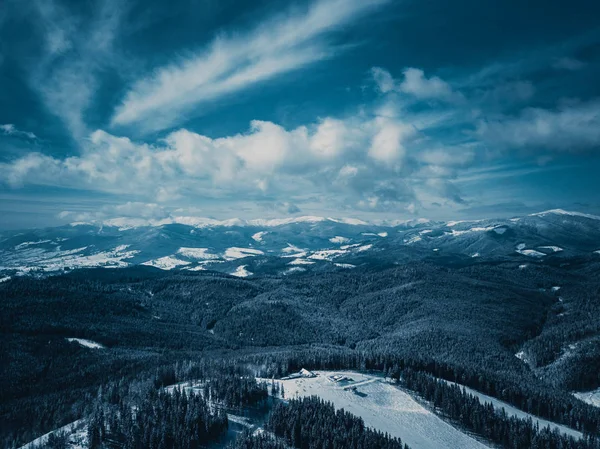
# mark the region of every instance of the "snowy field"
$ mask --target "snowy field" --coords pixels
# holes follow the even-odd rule
[[[574,392],[573,395],[579,399],[593,406],[600,407],[600,388],[598,389],[587,392]]]
[[[481,403],[491,403],[495,409],[500,410],[503,408],[509,416],[514,416],[523,419],[531,418],[534,424],[538,424],[540,428],[542,428],[550,426],[552,429],[557,428],[561,433],[578,438],[582,438],[582,433],[566,426],[548,421],[522,411],[507,403],[464,386],[460,385],[459,386],[465,389],[470,394],[478,397]],[[453,384],[452,382],[448,382],[446,383]]]
[[[350,372],[331,372],[317,371],[318,376],[313,378],[300,378],[278,381],[283,385],[286,398],[316,395],[334,404],[336,408],[342,408],[355,415],[362,417],[366,425],[400,438],[414,449],[481,449],[489,447],[447,423],[415,401],[411,396],[395,386],[386,382],[381,377]],[[349,383],[337,383],[330,381],[326,377],[335,374],[345,375],[353,380]],[[357,386],[357,392],[343,390],[348,385]]]

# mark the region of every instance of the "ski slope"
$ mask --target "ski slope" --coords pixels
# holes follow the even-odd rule
[[[299,378],[279,381],[283,385],[286,398],[300,397],[316,395],[353,414],[362,417],[366,425],[399,438],[414,449],[482,449],[490,447],[485,445],[447,423],[414,400],[410,395],[378,376],[368,375],[352,372],[338,372],[316,371],[317,377],[311,378]],[[330,381],[326,377],[335,374],[340,374],[351,378],[353,382],[337,383]],[[356,385],[357,392],[343,390],[347,385]]]
[[[454,384],[466,390],[466,392],[474,396],[478,397],[481,403],[491,403],[496,410],[501,410],[503,407],[508,416],[514,416],[518,418],[525,419],[531,418],[534,424],[538,424],[540,428],[549,427],[552,429],[558,429],[558,431],[566,435],[576,438],[582,438],[583,434],[580,432],[563,425],[546,420],[525,412],[507,403],[500,400],[484,394],[470,388],[452,382],[446,381],[449,384]]]

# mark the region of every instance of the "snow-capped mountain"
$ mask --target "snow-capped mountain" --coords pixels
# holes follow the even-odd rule
[[[530,215],[508,219],[490,219],[471,221],[434,222],[420,219],[409,222],[369,223],[360,220],[317,217],[303,217],[272,220],[216,220],[192,217],[177,217],[164,220],[113,219],[99,223],[74,223],[63,227],[0,233],[0,279],[26,274],[46,274],[87,267],[105,267],[118,268],[133,265],[149,266],[164,270],[213,270],[246,277],[256,274],[296,274],[311,270],[348,269],[361,265],[376,266],[423,259],[444,262],[476,263],[481,260],[514,261],[521,264],[549,262],[576,257],[600,258],[600,216],[560,210],[551,210]]]

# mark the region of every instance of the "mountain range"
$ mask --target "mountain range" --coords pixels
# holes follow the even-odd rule
[[[73,269],[95,267],[120,268],[135,265],[145,265],[164,270],[212,270],[242,277],[261,275],[288,275],[327,270],[346,270],[361,266],[391,266],[413,260],[426,260],[434,263],[464,265],[493,261],[513,261],[520,270],[531,264],[564,264],[576,259],[600,258],[600,217],[587,214],[556,209],[515,218],[440,222],[425,219],[379,223],[370,223],[355,219],[337,219],[311,216],[270,220],[218,220],[193,217],[177,217],[160,220],[119,218],[93,223],[79,222],[60,227],[4,232],[0,234],[0,280],[25,274],[40,275],[55,274]]]

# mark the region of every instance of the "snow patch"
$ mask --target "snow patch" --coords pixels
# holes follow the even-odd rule
[[[226,250],[224,256],[226,260],[233,260],[260,255],[264,255],[263,251],[251,248],[247,248],[231,247]]]
[[[480,253],[478,252],[474,253],[470,255],[471,258],[475,258],[480,257]]]
[[[66,338],[67,341],[71,342],[75,342],[84,347],[92,349],[102,349],[105,347],[101,344],[90,340],[85,339],[75,338]]]
[[[409,238],[410,239],[405,239],[403,240],[405,244],[410,244],[415,243],[422,240],[422,238],[418,235],[416,235]]]
[[[38,240],[40,241],[32,242],[24,242],[15,246],[15,250],[20,250],[27,247],[31,246],[40,245],[45,243],[49,243],[52,241],[50,240]]]
[[[557,292],[562,288],[559,286],[553,286],[551,289],[552,292]]]
[[[10,280],[12,278],[9,276],[4,276],[6,277],[1,277],[0,279],[0,283],[6,282]]]
[[[384,238],[388,236],[388,233],[386,232],[379,232],[381,233],[376,234],[380,237]]]
[[[181,247],[176,253],[184,257],[192,259],[205,260],[218,259],[219,257],[218,255],[210,253],[208,248]]]
[[[366,244],[368,245],[364,245],[357,248],[356,249],[357,252],[361,252],[369,250],[374,246],[371,244]]]
[[[305,268],[299,267],[292,267],[283,272],[285,273],[283,274],[289,274],[301,272],[305,272],[306,270]]]
[[[310,261],[300,258],[298,258],[288,263],[288,265],[311,265],[315,263],[315,262]]]
[[[252,239],[256,241],[257,242],[262,242],[263,240],[263,236],[267,234],[267,232],[265,231],[261,231],[252,235]]]
[[[591,405],[596,407],[600,407],[600,387],[598,389],[586,392],[573,392],[572,394],[577,398]]]
[[[247,265],[243,265],[238,267],[237,268],[234,272],[231,273],[232,276],[241,277],[247,277],[253,274],[246,269]]]
[[[524,243],[519,243],[516,248],[518,250],[522,250],[526,248],[526,244]]]
[[[320,251],[316,251],[308,257],[309,259],[320,260],[330,260],[334,258],[344,254],[348,252],[349,251],[343,250],[322,250]]]
[[[522,255],[530,257],[540,258],[545,256],[546,254],[543,253],[535,250],[527,249],[519,249],[515,251]]]
[[[344,263],[335,263],[334,265],[338,267],[348,269],[355,268],[356,266],[352,264]]]
[[[551,250],[554,252],[559,252],[564,250],[560,247],[556,246],[541,246],[538,248],[542,249],[546,249]]]
[[[288,245],[287,247],[282,249],[282,252],[287,253],[294,253],[303,252],[303,250],[292,244],[288,243]]]
[[[180,266],[190,265],[190,262],[181,260],[176,258],[172,256],[166,256],[164,257],[144,262],[142,265],[151,266],[164,270],[171,270]]]
[[[336,236],[334,237],[329,239],[330,242],[336,244],[341,244],[346,243],[350,241],[350,239],[342,236]]]

